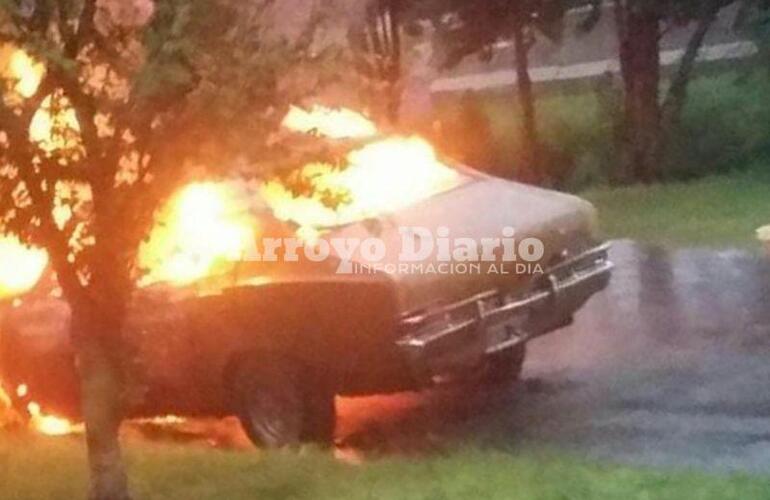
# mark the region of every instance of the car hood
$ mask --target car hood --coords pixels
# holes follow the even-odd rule
[[[437,301],[459,300],[473,294],[494,288],[514,289],[530,282],[532,274],[539,271],[537,265],[520,261],[518,266],[513,262],[503,262],[500,254],[494,263],[480,263],[480,269],[454,265],[450,270],[434,251],[430,257],[406,268],[401,255],[405,238],[409,238],[409,229],[420,228],[436,236],[440,229],[448,230],[450,238],[469,238],[480,244],[482,239],[503,237],[503,228],[513,228],[515,244],[527,238],[537,238],[544,243],[544,256],[536,262],[544,269],[573,253],[583,250],[596,241],[596,211],[591,204],[575,196],[477,174],[470,182],[417,204],[379,218],[350,225],[327,234],[325,239],[344,238],[368,239],[374,237],[383,241],[387,250],[384,258],[373,268],[388,275],[395,284],[399,303],[403,311],[419,309]],[[357,263],[372,263],[357,253],[352,260]]]

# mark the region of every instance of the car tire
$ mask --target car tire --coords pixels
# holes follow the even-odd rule
[[[502,352],[491,355],[487,360],[483,376],[483,382],[490,385],[500,385],[509,384],[516,381],[520,378],[526,356],[526,345],[523,344]]]
[[[334,435],[336,423],[335,393],[325,384],[311,384],[306,387],[306,393],[304,399],[304,408],[302,436],[302,442],[317,444],[324,447],[331,446],[334,441]]]
[[[237,414],[246,434],[257,447],[271,449],[291,447],[304,443],[314,443],[327,446],[333,443],[336,420],[335,398],[329,384],[319,382],[322,378],[315,376],[308,370],[302,370],[286,359],[260,359],[255,355],[252,360],[240,363],[233,379],[234,396]]]
[[[304,409],[303,399],[299,384],[299,372],[284,360],[266,359],[254,360],[240,363],[233,378],[233,389],[237,416],[240,420],[244,430],[252,442],[258,447],[271,449],[291,447],[299,444],[302,438]]]

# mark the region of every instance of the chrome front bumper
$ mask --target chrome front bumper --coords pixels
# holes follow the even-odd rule
[[[608,286],[613,266],[608,257],[609,243],[586,251],[551,268],[536,279],[528,294],[504,295],[498,290],[490,290],[464,300],[404,318],[402,322],[403,336],[396,342],[415,362],[452,349],[461,344],[470,342],[483,345],[483,353],[492,354],[511,348],[554,330],[570,321],[573,313],[595,294]]]

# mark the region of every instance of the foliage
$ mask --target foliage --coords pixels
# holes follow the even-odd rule
[[[741,68],[725,70],[720,63],[702,68],[702,75],[693,80],[679,126],[672,136],[670,149],[663,168],[665,181],[693,179],[717,173],[729,173],[767,156],[770,149],[770,94],[770,83],[762,72],[746,76]],[[544,168],[554,173],[555,187],[572,191],[608,183],[619,161],[619,152],[615,146],[616,123],[621,109],[622,89],[608,90],[609,81],[556,83],[541,88],[538,97],[538,107],[540,111],[540,135],[545,147],[560,154],[549,159]],[[492,134],[490,166],[500,175],[510,175],[511,168],[518,160],[518,117],[504,109],[510,98],[510,92],[477,94],[475,98],[489,120]],[[437,116],[443,121],[451,122],[461,109],[460,96],[444,96],[438,102]]]
[[[562,499],[585,500],[597,499],[612,500],[646,499],[673,500],[692,498],[703,500],[758,500],[766,498],[770,480],[764,476],[741,475],[710,475],[697,472],[662,470],[620,466],[559,455],[553,452],[518,449],[513,454],[469,445],[439,456],[432,455],[419,458],[386,457],[358,466],[346,465],[319,451],[305,450],[302,454],[225,452],[194,445],[151,444],[129,440],[128,453],[135,475],[134,487],[142,499],[242,500],[257,498],[268,500],[290,499],[303,500],[350,499],[409,500],[482,498],[496,500]],[[78,446],[73,441],[0,437],[0,476],[5,496],[19,500],[76,498],[82,496],[81,481],[85,473]]]
[[[757,58],[766,71],[770,71],[770,3],[766,0],[742,0],[740,9],[736,24],[737,29],[754,42],[758,49],[758,54]]]
[[[616,180],[623,182],[649,182],[661,179],[665,174],[660,167],[662,160],[668,152],[671,136],[677,129],[686,100],[689,83],[699,51],[711,27],[721,10],[735,2],[735,0],[633,0],[625,1],[615,0],[613,8],[619,45],[619,61],[624,86],[625,102],[622,129],[619,135],[622,155]],[[694,23],[694,28],[664,99],[660,98],[661,77],[660,58],[660,40],[666,30]],[[604,11],[601,3],[595,0],[588,3],[593,7],[584,23],[584,28],[588,30]]]
[[[535,43],[535,31],[555,41],[561,38],[564,12],[564,3],[559,0],[478,0],[474,1],[454,0],[423,0],[416,2],[414,15],[419,18],[428,19],[436,30],[437,42],[439,49],[438,63],[444,67],[452,67],[471,54],[478,54],[484,59],[488,59],[493,55],[496,43],[511,41],[516,24],[522,22],[529,28],[527,35],[529,44]]]
[[[155,208],[179,185],[207,170],[217,172],[256,157],[265,158],[269,134],[275,130],[289,103],[312,94],[324,84],[323,77],[306,78],[333,57],[333,44],[318,43],[319,13],[311,10],[304,29],[290,38],[276,29],[274,3],[269,0],[245,3],[232,0],[93,1],[77,2],[62,0],[41,4],[25,18],[12,3],[5,3],[4,40],[26,51],[47,68],[37,93],[26,97],[14,94],[14,82],[6,81],[1,129],[6,133],[0,160],[5,164],[0,181],[0,232],[18,233],[26,243],[48,248],[68,296],[81,295],[95,269],[91,254],[101,241],[110,242],[120,259],[119,267],[109,270],[112,275],[122,268],[126,277],[135,277],[134,253],[151,224]],[[26,134],[41,102],[51,93],[57,94],[56,104],[73,107],[80,124],[79,130],[53,130],[70,135],[70,147],[49,152]],[[50,212],[57,206],[72,214],[61,228]],[[61,196],[55,192],[65,182],[71,195]],[[96,219],[104,217],[108,223],[99,226]]]
[[[512,44],[515,55],[518,109],[523,118],[521,122],[521,159],[517,164],[516,177],[528,182],[548,182],[541,166],[546,155],[538,136],[537,114],[535,105],[533,83],[529,73],[529,51],[536,42],[539,34],[556,41],[562,35],[565,6],[561,0],[502,0],[484,1],[424,0],[414,5],[414,17],[430,21],[435,33],[433,42],[435,63],[444,68],[453,67],[470,54],[479,54],[483,60],[489,60],[500,44]]]
[[[684,183],[672,183],[649,186],[635,186],[620,188],[594,188],[582,193],[599,208],[602,228],[610,238],[629,238],[643,242],[670,247],[692,247],[741,248],[757,250],[756,229],[766,223],[770,212],[770,199],[767,195],[770,185],[770,177],[767,172],[770,160],[766,159],[755,164],[746,172],[737,172]]]
[[[21,87],[17,75],[3,74],[0,99],[0,234],[16,234],[24,243],[45,249],[64,295],[72,309],[71,332],[82,381],[83,412],[87,424],[94,499],[121,500],[127,496],[117,434],[125,402],[122,383],[132,361],[122,342],[122,326],[133,289],[142,270],[137,265],[138,249],[153,225],[157,208],[181,185],[199,176],[232,166],[236,150],[253,155],[265,149],[269,131],[276,126],[290,98],[314,91],[315,81],[286,82],[282,77],[306,62],[316,64],[325,51],[316,44],[319,19],[311,7],[300,31],[281,31],[281,13],[273,0],[246,2],[231,0],[66,0],[25,1],[3,0],[0,4],[0,39],[6,52],[23,51],[40,70],[27,67],[23,76],[39,73],[39,83]],[[247,141],[256,146],[239,149]]]
[[[349,34],[354,64],[360,79],[360,84],[373,115],[383,121],[388,121],[395,126],[399,121],[398,110],[400,103],[400,88],[402,73],[402,17],[405,3],[410,3],[404,0],[375,0],[366,2],[362,18],[353,24]]]

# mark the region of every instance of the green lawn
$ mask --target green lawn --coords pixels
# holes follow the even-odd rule
[[[387,458],[356,466],[342,463],[319,451],[267,454],[219,451],[197,446],[154,445],[132,442],[128,447],[133,489],[138,499],[221,500],[351,499],[392,500],[494,499],[507,500],[666,500],[757,500],[770,498],[770,478],[746,476],[716,476],[685,472],[666,472],[607,465],[526,452],[511,454],[489,450],[465,449],[438,456],[418,458]],[[0,498],[10,500],[83,499],[85,478],[84,458],[79,441],[72,439],[47,439],[39,437],[0,437]]]
[[[747,172],[725,176],[715,176],[687,183],[675,183],[651,186],[637,186],[625,188],[595,188],[581,194],[597,205],[599,210],[603,229],[609,238],[627,238],[669,246],[702,246],[759,249],[760,245],[756,238],[755,230],[761,226],[770,224],[770,164]]]
[[[667,180],[684,180],[733,171],[770,155],[770,80],[764,72],[748,73],[732,65],[706,68],[700,67],[688,90],[688,99],[682,115],[681,126],[669,138],[669,148],[660,170]],[[617,142],[622,114],[622,95],[618,80],[614,92],[590,80],[537,85],[537,110],[539,137],[547,152],[545,162],[546,175],[564,189],[576,191],[603,183],[614,177],[621,162]],[[454,131],[481,142],[478,130],[486,129],[463,114],[472,109],[487,121],[490,136],[488,150],[480,158],[471,157],[466,159],[468,163],[501,176],[514,176],[521,158],[520,117],[514,93],[510,90],[478,92],[473,97],[464,101],[456,94],[441,95],[437,100],[437,119],[447,123],[472,123],[471,129]],[[464,142],[452,140],[448,143],[458,148]]]

